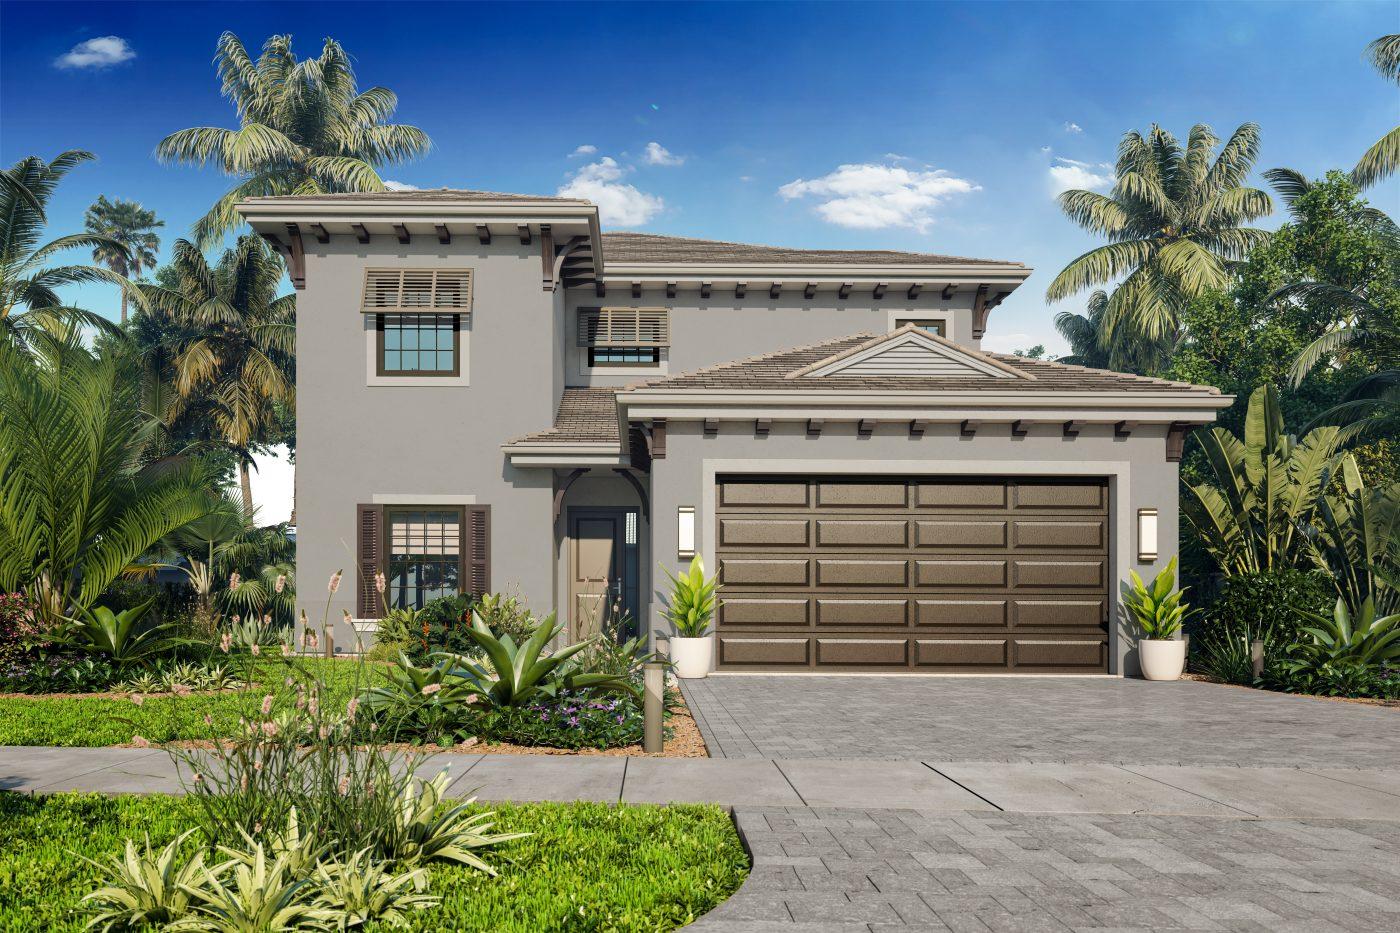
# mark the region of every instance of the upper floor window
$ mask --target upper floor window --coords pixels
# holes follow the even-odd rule
[[[579,346],[587,349],[588,366],[655,366],[660,363],[663,350],[669,346],[669,313],[665,308],[582,308],[579,312],[577,340]]]
[[[463,319],[471,310],[472,270],[454,269],[367,269],[361,312],[374,315],[375,345],[375,373],[379,376],[428,376],[456,377],[462,374],[461,334]]]
[[[898,327],[912,324],[921,329],[941,337],[946,337],[946,321],[942,319],[899,319],[896,323]]]

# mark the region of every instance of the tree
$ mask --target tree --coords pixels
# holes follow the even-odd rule
[[[1205,124],[1193,126],[1184,150],[1173,135],[1154,124],[1145,137],[1133,130],[1125,135],[1119,147],[1114,188],[1109,196],[1082,189],[1063,192],[1058,199],[1066,215],[1080,226],[1111,241],[1074,259],[1047,288],[1047,299],[1055,302],[1092,286],[1121,280],[1110,296],[1102,318],[1104,332],[1111,336],[1124,326],[1152,340],[1175,340],[1181,312],[1189,301],[1213,288],[1222,289],[1228,286],[1227,262],[1244,258],[1252,247],[1266,240],[1266,232],[1241,225],[1270,213],[1273,207],[1267,193],[1243,185],[1258,155],[1259,129],[1247,122],[1215,153],[1219,140]]]
[[[235,105],[241,128],[195,127],[173,133],[158,144],[157,156],[164,161],[200,165],[214,164],[238,181],[193,228],[194,239],[207,249],[242,224],[234,205],[247,197],[334,192],[362,192],[387,190],[376,169],[426,153],[432,143],[422,129],[388,122],[397,105],[397,96],[382,86],[358,92],[349,56],[337,42],[327,38],[319,58],[296,61],[290,35],[269,37],[256,63],[236,35],[226,31],[218,40],[215,60],[223,94]]]
[[[1167,365],[1172,344],[1164,340],[1154,341],[1141,334],[1122,327],[1110,333],[1104,324],[1110,298],[1105,290],[1096,290],[1089,295],[1085,314],[1062,311],[1055,316],[1055,327],[1071,345],[1071,354],[1060,358],[1059,363],[1148,375],[1156,375]]]
[[[91,354],[73,337],[65,341],[39,331],[27,350],[9,341],[0,346],[0,472],[0,591],[28,591],[48,624],[90,606],[114,580],[160,541],[207,510],[207,502],[199,473],[176,461],[150,461],[146,454],[156,421],[140,411],[134,385],[112,356]]]
[[[294,401],[294,334],[295,294],[276,296],[283,271],[282,263],[256,235],[241,237],[212,268],[194,243],[177,239],[165,284],[139,285],[154,314],[167,316],[179,343],[172,348],[173,392],[166,414],[167,425],[196,410],[205,413],[215,440],[237,456],[243,503],[251,516],[253,508],[250,471],[254,452],[277,442],[284,421]]]
[[[102,281],[129,290],[132,283],[122,275],[107,268],[81,264],[52,266],[46,264],[57,254],[69,249],[86,248],[124,252],[124,245],[106,236],[90,233],[62,236],[40,245],[46,222],[44,211],[60,180],[75,166],[94,159],[92,153],[70,149],[48,163],[35,156],[26,157],[4,171],[5,183],[0,186],[0,335],[24,343],[27,334],[40,329],[58,330],[75,325],[84,325],[112,333],[113,324],[98,314],[63,304],[57,289],[70,285]]]
[[[1400,125],[1388,133],[1365,153],[1350,174],[1357,187],[1366,188],[1394,173],[1400,165]],[[1368,45],[1367,52],[1372,63],[1387,80],[1400,84],[1400,33],[1380,37]]]
[[[104,194],[86,212],[85,226],[90,233],[102,236],[123,248],[117,249],[106,243],[93,248],[93,259],[122,277],[140,280],[142,269],[155,269],[160,240],[155,230],[164,226],[164,222],[157,219],[155,212],[141,207],[137,202],[121,200],[109,201]],[[120,320],[123,325],[127,323],[129,294],[127,289],[122,288]]]

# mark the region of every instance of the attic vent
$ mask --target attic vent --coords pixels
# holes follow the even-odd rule
[[[417,312],[439,310],[447,310],[462,313],[471,311],[472,271],[463,269],[366,269],[362,313]]]
[[[579,311],[578,347],[669,347],[669,316],[666,308],[584,308]]]

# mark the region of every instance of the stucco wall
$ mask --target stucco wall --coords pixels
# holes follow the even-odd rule
[[[551,426],[561,390],[555,325],[563,316],[563,298],[541,290],[538,246],[524,247],[512,238],[498,237],[487,247],[462,237],[445,247],[423,237],[403,247],[379,237],[364,247],[346,236],[322,245],[307,237],[307,288],[298,294],[297,335],[298,350],[297,555],[302,606],[319,619],[326,580],[336,568],[345,568],[348,577],[332,605],[332,619],[354,609],[355,505],[390,495],[412,505],[417,496],[465,496],[492,507],[492,582],[495,589],[518,589],[534,606],[549,607],[553,597],[552,486],[549,470],[522,470],[507,465],[499,444],[512,437]],[[365,324],[360,309],[365,267],[474,268],[474,298],[466,357],[469,386],[367,385]]]
[[[921,439],[910,439],[906,424],[881,424],[869,439],[858,438],[855,424],[827,422],[820,438],[807,438],[805,424],[774,422],[768,438],[755,438],[751,422],[722,422],[717,436],[706,439],[700,422],[668,422],[666,459],[654,462],[651,480],[654,560],[675,568],[681,565],[676,548],[678,506],[697,508],[697,547],[711,572],[714,567],[714,478],[717,473],[802,473],[1105,476],[1110,485],[1110,564],[1115,574],[1110,586],[1110,672],[1133,674],[1139,672],[1133,638],[1123,625],[1117,606],[1119,582],[1126,580],[1130,568],[1149,578],[1177,552],[1178,464],[1165,461],[1166,426],[1141,428],[1128,438],[1116,438],[1111,425],[1086,425],[1077,439],[1066,439],[1057,425],[1033,425],[1024,438],[1012,438],[1009,425],[984,425],[974,438],[961,438],[957,424],[931,424]],[[1158,508],[1160,524],[1157,562],[1137,562],[1136,509]]]

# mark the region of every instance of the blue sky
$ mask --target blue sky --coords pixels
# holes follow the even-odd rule
[[[1400,120],[1400,96],[1362,60],[1365,43],[1400,28],[1400,5],[1388,3],[851,4],[659,4],[169,3],[0,3],[0,160],[86,148],[100,157],[65,181],[51,212],[54,233],[78,230],[84,209],[98,194],[138,200],[165,219],[167,248],[230,183],[215,171],[158,165],[150,154],[160,137],[188,125],[236,125],[209,63],[220,31],[232,30],[254,49],[271,33],[292,33],[300,55],[315,55],[324,36],[334,36],[355,56],[361,88],[380,83],[399,93],[401,120],[424,128],[436,144],[427,158],[383,171],[386,178],[421,187],[448,186],[553,194],[562,187],[596,196],[616,222],[646,231],[796,246],[895,248],[1024,261],[1038,271],[992,318],[988,346],[1004,350],[1042,341],[1061,351],[1050,320],[1059,308],[1081,309],[1074,300],[1047,307],[1044,286],[1067,261],[1095,244],[1060,215],[1052,194],[1066,184],[1104,184],[1121,133],[1157,121],[1183,136],[1194,122],[1207,122],[1223,135],[1247,119],[1263,126],[1261,169],[1283,164],[1311,173],[1352,165],[1361,152]],[[114,315],[118,300],[111,290],[88,288],[79,297],[90,308]],[[1392,183],[1371,193],[1382,208],[1400,208],[1400,186]]]

